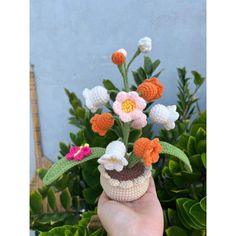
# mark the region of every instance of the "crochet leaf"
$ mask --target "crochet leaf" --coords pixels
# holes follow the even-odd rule
[[[180,160],[184,163],[186,167],[189,172],[192,172],[192,168],[188,158],[185,153],[178,148],[166,142],[161,141],[160,144],[161,142],[162,148],[162,153],[165,154],[171,155],[174,156]]]
[[[48,185],[55,181],[58,178],[64,173],[70,169],[75,166],[86,162],[90,160],[95,159],[100,157],[105,153],[105,149],[104,148],[96,147],[97,148],[93,147],[95,148],[91,148],[92,152],[93,153],[89,156],[80,161],[72,160],[67,160],[64,156],[63,158],[59,160],[50,167],[43,179],[43,183],[46,185]]]

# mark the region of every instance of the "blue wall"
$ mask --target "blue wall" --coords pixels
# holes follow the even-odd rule
[[[165,87],[165,92],[160,102],[166,105],[175,104],[177,88],[176,84],[177,78],[176,68],[186,66],[188,71],[196,70],[205,75],[206,71],[205,44],[205,0],[151,0],[147,1],[135,0],[118,1],[102,0],[93,1],[89,0],[31,0],[31,63],[35,65],[35,70],[37,78],[41,129],[44,154],[53,161],[57,159],[59,141],[69,142],[68,133],[75,130],[67,121],[69,104],[62,88],[66,87],[75,92],[82,98],[82,90],[86,87],[90,88],[101,83],[103,78],[112,79],[119,88],[122,84],[117,68],[111,62],[110,57],[113,51],[122,47],[126,48],[130,57],[135,50],[138,39],[146,35],[153,39],[153,49],[150,55],[153,59],[159,58],[161,62],[161,68],[166,68],[160,78]],[[205,86],[199,92],[201,109],[205,109]],[[34,170],[34,157],[33,144],[31,139],[31,176]],[[142,61],[142,57],[133,66],[134,70]]]

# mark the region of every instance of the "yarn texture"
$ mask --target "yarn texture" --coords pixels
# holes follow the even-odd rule
[[[137,91],[145,100],[149,102],[155,100],[155,99],[159,99],[162,95],[164,90],[164,87],[157,78],[153,77],[151,79],[147,79],[142,83],[138,86]]]
[[[114,125],[114,120],[111,113],[105,113],[101,114],[97,114],[92,117],[90,121],[91,125],[92,123],[92,128],[93,132],[97,133],[101,136],[102,136],[106,135],[107,131]]]
[[[149,184],[149,179],[151,175],[151,172],[149,168],[145,168],[145,170],[143,174],[136,178],[131,180],[124,181],[120,181],[116,179],[111,178],[105,169],[102,165],[99,165],[98,168],[100,172],[100,182],[106,194],[112,199],[118,201],[125,202],[132,201],[136,200],[144,195],[148,188]]]

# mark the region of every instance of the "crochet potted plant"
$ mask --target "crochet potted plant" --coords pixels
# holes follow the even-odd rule
[[[91,89],[85,88],[83,94],[85,101],[85,108],[94,114],[90,121],[93,132],[105,137],[110,128],[116,133],[118,138],[109,143],[106,148],[98,147],[91,147],[86,143],[81,143],[81,146],[72,146],[69,153],[63,158],[57,161],[48,171],[44,178],[44,184],[48,185],[54,181],[71,168],[93,159],[98,159],[98,168],[100,172],[100,182],[103,189],[110,198],[119,201],[132,201],[138,199],[147,191],[151,174],[152,164],[158,162],[160,154],[167,154],[181,160],[187,171],[192,172],[191,166],[187,157],[180,149],[168,143],[160,141],[157,137],[151,140],[143,134],[146,128],[152,128],[154,124],[161,125],[165,130],[170,130],[174,128],[179,115],[176,111],[176,105],[165,106],[157,102],[162,95],[164,90],[164,86],[156,76],[150,76],[149,70],[154,71],[158,64],[158,60],[152,63],[150,57],[144,57],[144,63],[145,71],[140,72],[145,73],[145,79],[138,82],[138,87],[129,85],[128,73],[131,64],[141,54],[150,52],[152,47],[152,39],[145,37],[139,40],[137,50],[131,59],[127,64],[127,53],[125,49],[120,49],[113,53],[111,58],[113,62],[118,68],[124,83],[124,88],[120,91],[109,80],[108,89],[102,86],[97,86]]]

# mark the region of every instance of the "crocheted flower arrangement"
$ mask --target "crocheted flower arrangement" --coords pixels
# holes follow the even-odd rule
[[[102,86],[97,86],[91,89],[85,88],[83,92],[86,107],[94,114],[90,121],[92,131],[101,136],[105,136],[110,129],[118,130],[120,135],[119,139],[111,141],[106,148],[96,147],[89,147],[89,144],[81,144],[81,146],[72,146],[69,153],[63,158],[56,162],[48,171],[44,179],[44,184],[50,184],[66,171],[74,166],[98,157],[99,169],[101,176],[100,182],[104,190],[110,198],[121,201],[131,201],[136,199],[143,195],[147,190],[149,181],[151,166],[159,160],[160,154],[169,154],[178,158],[185,163],[186,170],[191,171],[191,167],[187,156],[179,149],[165,142],[161,142],[158,138],[151,139],[148,137],[143,136],[143,130],[148,124],[155,124],[160,125],[163,129],[170,130],[175,127],[175,122],[179,116],[175,105],[167,106],[158,103],[158,99],[163,95],[164,87],[160,80],[155,76],[148,76],[136,86],[129,86],[129,68],[133,61],[141,54],[150,52],[152,48],[152,39],[145,37],[139,40],[137,50],[131,59],[127,64],[127,53],[125,49],[120,49],[114,52],[111,57],[112,61],[118,68],[124,83],[124,87],[121,91],[117,90],[108,90]],[[140,130],[139,134],[134,142],[129,142],[130,133],[134,130]],[[111,100],[111,93],[115,94],[115,99]],[[146,64],[146,68],[152,66],[151,64]],[[128,147],[130,148],[133,150],[128,152]]]

